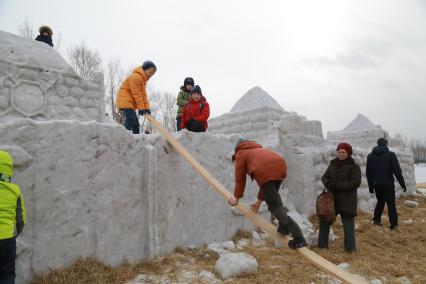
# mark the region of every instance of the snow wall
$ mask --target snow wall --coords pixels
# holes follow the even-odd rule
[[[15,162],[15,182],[21,187],[27,206],[27,225],[18,240],[17,283],[28,283],[35,274],[70,264],[79,257],[94,257],[108,264],[117,265],[124,261],[137,262],[150,257],[170,252],[177,246],[195,246],[228,240],[233,236],[238,228],[254,228],[245,218],[229,207],[170,145],[157,135],[133,135],[121,126],[104,123],[103,79],[100,74],[89,80],[80,79],[69,67],[56,51],[43,43],[25,39],[0,31],[0,148],[11,152]],[[267,104],[275,100],[265,99],[261,109],[249,110],[236,106],[235,110],[244,109],[211,120],[211,131],[206,133],[192,133],[185,131],[174,134],[175,138],[231,192],[234,184],[234,171],[231,157],[237,140],[242,136],[254,139],[282,154],[287,162],[289,170],[281,195],[292,216],[301,226],[308,239],[313,233],[307,217],[314,213],[315,198],[322,189],[320,179],[335,151],[335,143],[323,139],[321,123]],[[396,149],[410,192],[414,191],[414,170],[412,154],[404,149]],[[370,210],[374,201],[369,197],[365,179],[358,195],[361,209]],[[244,203],[255,201],[258,187],[248,179]],[[366,156],[370,149],[355,146],[354,155],[365,171]],[[265,218],[269,218],[265,205],[261,205],[261,213]]]

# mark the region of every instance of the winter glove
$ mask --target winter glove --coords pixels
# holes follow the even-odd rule
[[[403,188],[402,186],[403,192],[404,193],[406,193],[407,190],[405,185]]]
[[[151,113],[150,109],[142,109],[144,110],[140,110],[138,111],[139,115],[145,115],[146,114],[151,115]]]
[[[374,189],[373,188],[369,188],[369,192],[372,193],[374,193]]]

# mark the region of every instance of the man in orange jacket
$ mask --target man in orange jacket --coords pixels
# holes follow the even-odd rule
[[[235,148],[235,153],[232,158],[235,163],[235,185],[234,196],[229,198],[228,202],[232,206],[236,206],[244,193],[246,182],[246,178],[247,174],[256,181],[260,189],[258,195],[258,199],[255,203],[251,205],[251,210],[256,214],[263,200],[265,200],[269,210],[273,216],[279,220],[278,232],[284,235],[292,235],[293,239],[289,241],[288,246],[293,249],[308,246],[299,226],[291,217],[287,215],[288,209],[284,207],[279,193],[278,192],[283,180],[287,174],[287,169],[285,161],[282,156],[275,152],[264,148],[258,143],[244,139],[240,139]]]
[[[118,92],[116,103],[117,108],[124,112],[125,118],[124,126],[135,134],[140,134],[140,125],[136,113],[136,109],[140,115],[151,114],[149,102],[147,97],[146,88],[147,81],[154,75],[157,69],[154,63],[150,61],[145,61],[142,66],[135,68],[130,76],[122,83]]]

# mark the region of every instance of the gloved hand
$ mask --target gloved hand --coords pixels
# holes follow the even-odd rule
[[[146,114],[151,115],[151,113],[150,109],[142,109],[144,110],[140,110],[138,111],[139,115],[145,115]]]
[[[403,188],[402,186],[403,192],[404,193],[406,193],[407,190],[405,186]]]
[[[369,192],[372,193],[374,193],[374,189],[373,188],[369,188]]]

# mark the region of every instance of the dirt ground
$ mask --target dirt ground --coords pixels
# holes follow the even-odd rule
[[[313,246],[309,248],[335,264],[344,263],[350,264],[350,272],[361,275],[369,280],[375,278],[382,280],[386,279],[386,283],[399,283],[398,278],[405,276],[413,283],[426,283],[426,198],[419,195],[399,198],[397,207],[399,215],[399,229],[392,231],[388,228],[389,224],[385,214],[383,220],[383,228],[371,224],[371,214],[361,213],[356,220],[357,253],[348,254],[343,251],[343,238],[341,222],[336,222],[332,227],[338,238],[335,242],[331,242],[329,250],[319,250]],[[33,283],[37,284],[58,283],[125,283],[134,279],[137,274],[147,274],[151,280],[144,283],[157,283],[165,279],[170,282],[181,282],[181,274],[190,271],[199,272],[203,270],[213,272],[218,255],[214,252],[205,248],[192,250],[185,250],[178,248],[172,254],[149,261],[136,264],[124,264],[115,268],[107,266],[95,260],[79,260],[67,268],[51,271],[34,279]],[[302,257],[296,252],[286,248],[276,248],[271,241],[263,246],[249,246],[241,250],[256,257],[259,265],[257,274],[245,275],[233,279],[226,283],[327,283],[331,277],[322,272]],[[419,202],[419,208],[408,208],[402,204],[407,199]],[[246,235],[241,231],[233,240],[237,241]],[[187,283],[204,283],[199,279],[195,278]],[[316,216],[311,218],[315,228],[317,228]]]

